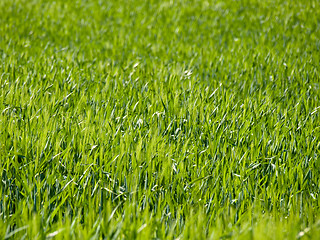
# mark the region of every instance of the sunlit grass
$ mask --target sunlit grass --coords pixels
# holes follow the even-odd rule
[[[320,163],[320,91],[319,86],[320,42],[319,5],[317,1],[230,1],[137,1],[1,0],[0,8],[0,238],[9,239],[195,239],[320,239],[319,199]]]

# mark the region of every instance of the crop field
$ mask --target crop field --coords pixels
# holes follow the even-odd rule
[[[195,0],[109,0],[0,0],[0,239],[287,239],[320,239],[320,2],[316,0],[217,0],[213,1]]]

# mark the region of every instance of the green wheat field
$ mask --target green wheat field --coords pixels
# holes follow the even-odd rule
[[[0,239],[262,239],[320,239],[320,2],[316,0],[213,0],[149,0],[0,0]]]

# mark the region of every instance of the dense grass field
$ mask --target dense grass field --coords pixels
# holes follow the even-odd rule
[[[320,17],[320,3],[316,0],[266,0],[167,1],[121,0],[106,1],[100,0],[0,0],[0,239],[320,239]]]

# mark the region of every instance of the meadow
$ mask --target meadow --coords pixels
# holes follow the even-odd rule
[[[264,239],[320,239],[320,19],[320,5],[318,0],[239,0],[176,0],[110,0],[0,0],[0,239]]]

